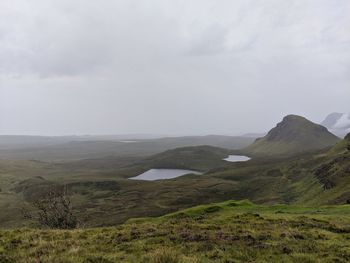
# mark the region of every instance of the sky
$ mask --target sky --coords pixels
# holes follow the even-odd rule
[[[350,0],[344,0],[167,0],[0,0],[0,134],[58,135],[79,134],[133,134],[138,133],[180,135],[226,134],[231,135],[254,132],[265,132],[275,125],[285,114],[301,114],[313,121],[320,122],[331,112],[350,112]]]

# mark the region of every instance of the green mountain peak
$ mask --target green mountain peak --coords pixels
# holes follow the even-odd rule
[[[248,146],[245,150],[247,154],[256,155],[292,155],[297,153],[316,150],[328,147],[333,145],[339,141],[339,138],[331,133],[323,126],[312,122],[301,116],[295,115],[287,115],[274,128],[270,130],[266,136],[256,140],[252,145]]]

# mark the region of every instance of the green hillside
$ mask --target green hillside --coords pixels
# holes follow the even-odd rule
[[[58,263],[81,262],[139,262],[160,263],[227,262],[348,262],[350,258],[350,205],[323,207],[303,207],[283,205],[269,206],[256,205],[245,201],[238,202],[232,201],[200,206],[180,211],[157,218],[147,218],[131,220],[124,224],[116,227],[67,230],[28,229],[0,230],[0,262],[53,262]]]
[[[319,164],[311,171],[315,179],[316,178],[318,183],[321,183],[322,189],[313,187],[314,191],[306,191],[299,199],[299,203],[302,203],[306,201],[310,204],[335,204],[350,203],[350,133],[345,138],[345,139],[339,142],[327,152],[315,157]]]
[[[105,226],[119,224],[130,218],[162,215],[179,209],[212,202],[217,202],[233,199],[238,200],[247,199],[260,204],[276,204],[280,203],[306,205],[344,204],[350,200],[350,185],[349,136],[344,140],[340,141],[333,148],[287,157],[255,157],[247,162],[230,163],[222,160],[229,150],[206,146],[179,148],[145,158],[113,158],[91,159],[65,163],[51,163],[32,161],[0,161],[0,227],[37,226],[33,221],[23,218],[20,211],[24,207],[32,211],[32,202],[51,189],[61,189],[66,186],[71,196],[75,212],[84,222],[85,226]],[[169,180],[151,181],[136,181],[127,179],[142,173],[149,168],[184,168],[204,171],[204,175],[189,175]]]
[[[251,145],[244,149],[244,152],[251,155],[293,155],[299,153],[317,150],[332,146],[341,139],[331,133],[324,127],[314,123],[301,116],[293,115],[289,115],[283,118],[282,122],[278,123],[276,127],[270,130],[266,136],[258,139]]]

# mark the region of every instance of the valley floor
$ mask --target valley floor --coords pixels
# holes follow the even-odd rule
[[[162,263],[185,262],[339,262],[350,262],[350,205],[319,207],[312,208],[283,205],[268,206],[256,205],[246,201],[227,201],[227,202],[198,206],[160,217],[152,218],[132,219],[122,225],[114,227],[70,230],[50,230],[28,229],[0,230],[0,262],[143,262]]]

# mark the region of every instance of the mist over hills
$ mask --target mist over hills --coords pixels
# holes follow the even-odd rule
[[[331,146],[339,140],[338,138],[329,132],[324,127],[311,122],[301,116],[289,115],[266,135],[257,133],[250,133],[239,136],[210,135],[204,136],[162,137],[160,135],[139,134],[119,135],[93,135],[71,136],[34,136],[0,135],[0,158],[5,159],[30,159],[46,161],[64,161],[95,158],[114,157],[147,156],[180,147],[206,145],[229,149],[240,149],[245,148],[243,153],[253,155],[269,155],[280,154],[287,155],[320,149]],[[335,126],[344,115],[338,114],[332,114],[323,122],[329,126]],[[263,137],[256,140],[259,137]]]
[[[233,149],[239,149],[247,146],[252,143],[255,139],[254,137],[214,135],[200,136],[168,137],[149,139],[136,139],[133,137],[119,136],[86,136],[48,137],[16,136],[0,136],[0,159],[11,159],[53,161],[64,161],[95,158],[144,156],[156,154],[168,150],[180,147],[207,145],[224,148]]]
[[[343,137],[350,132],[350,114],[346,113],[330,113],[321,123],[321,125],[325,126],[327,128],[333,133],[340,137]]]
[[[140,140],[145,140],[156,139],[166,137],[165,135],[139,134],[122,134],[120,135],[76,135],[54,136],[25,135],[0,135],[0,149],[13,149],[26,148],[41,147],[61,144],[73,142],[79,142],[102,141],[109,141],[118,142]]]

